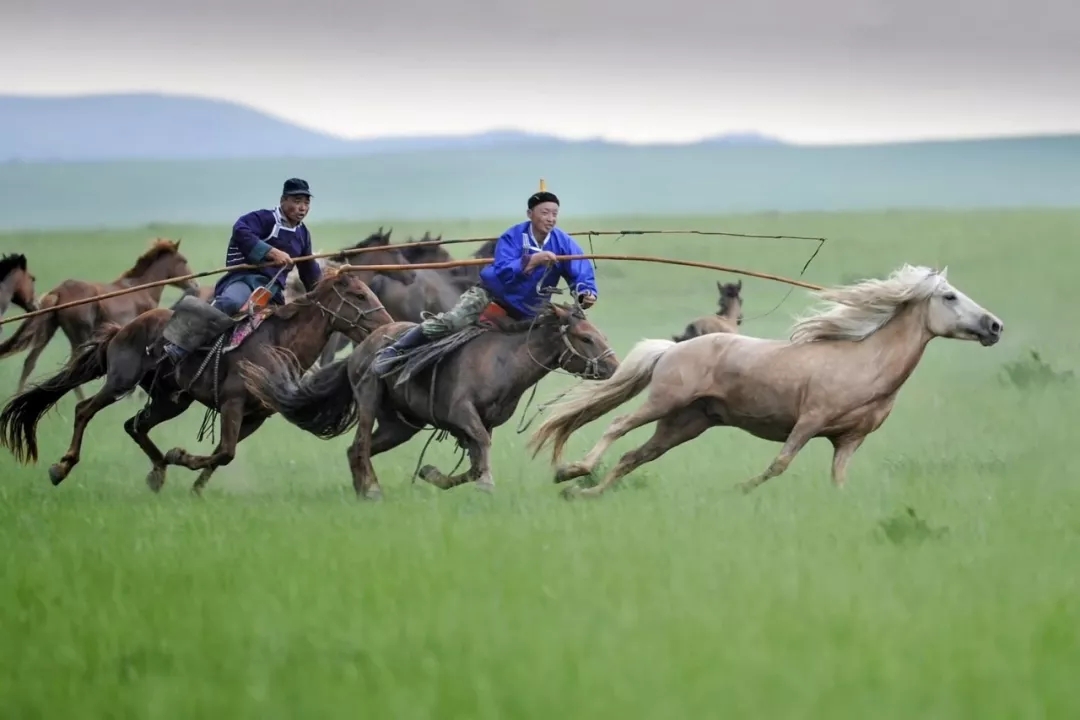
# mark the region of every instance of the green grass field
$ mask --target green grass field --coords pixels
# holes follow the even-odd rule
[[[271,718],[282,717],[495,718],[1072,718],[1080,712],[1080,518],[1075,466],[1077,387],[1069,378],[1037,374],[1032,349],[1059,374],[1075,369],[1079,211],[1038,212],[810,214],[713,218],[564,220],[565,227],[678,227],[830,236],[806,278],[832,284],[887,272],[902,262],[948,266],[951,281],[1006,322],[1005,338],[996,348],[936,339],[901,394],[891,417],[854,458],[845,490],[829,484],[829,443],[814,441],[786,473],[747,497],[730,489],[766,466],[779,446],[720,428],[648,465],[599,502],[568,503],[560,499],[545,458],[527,459],[513,422],[496,432],[493,456],[497,493],[487,497],[467,486],[447,493],[407,481],[427,434],[374,461],[386,494],[380,505],[354,498],[345,461],[346,439],[319,441],[275,418],[241,447],[235,463],[216,474],[202,501],[188,495],[195,473],[171,468],[165,490],[155,497],[142,483],[149,464],[120,426],[139,404],[128,400],[100,415],[88,431],[81,464],[60,488],[51,487],[45,470],[67,447],[74,400],[67,397],[41,424],[42,464],[24,468],[0,454],[0,715],[7,717]],[[716,305],[715,274],[694,269],[600,262],[601,301],[591,315],[622,355],[641,337],[668,337]],[[113,279],[146,247],[146,230],[0,237],[0,252],[27,251],[41,294],[66,276]],[[667,254],[795,276],[813,245],[794,241],[667,237],[596,241],[596,252]],[[798,289],[771,315],[788,288],[746,277],[744,333],[778,338],[809,299]],[[206,269],[223,263],[225,228],[164,227],[153,232],[178,237],[193,266]],[[159,446],[210,449],[195,442],[200,409],[154,432]],[[314,225],[317,246],[332,249],[371,228]],[[505,221],[429,226],[447,237],[499,232]],[[67,351],[58,337],[39,363],[38,378],[54,370]],[[22,356],[0,363],[0,388],[11,395]],[[580,456],[604,428],[601,421],[584,429],[568,450]],[[450,443],[430,448],[428,458],[449,470],[457,455]],[[607,463],[649,436],[643,427],[615,445]],[[542,382],[537,400],[553,397],[568,381],[554,376]],[[429,228],[397,223],[396,240]]]

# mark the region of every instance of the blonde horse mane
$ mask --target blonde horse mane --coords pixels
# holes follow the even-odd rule
[[[927,300],[946,279],[947,268],[940,271],[928,267],[905,264],[884,279],[869,279],[850,285],[824,289],[815,293],[816,298],[824,301],[823,305],[813,313],[796,319],[790,334],[793,343],[806,343],[829,340],[863,340],[884,326],[908,302]]]

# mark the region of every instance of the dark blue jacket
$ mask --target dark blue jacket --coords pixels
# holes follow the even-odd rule
[[[538,288],[550,288],[558,285],[560,279],[565,279],[572,293],[576,297],[587,292],[599,298],[592,264],[587,260],[560,261],[549,268],[541,266],[525,275],[524,268],[532,254],[545,250],[560,256],[585,254],[580,246],[567,234],[556,226],[540,248],[531,234],[531,223],[527,221],[509,228],[497,241],[493,262],[480,272],[480,282],[499,302],[508,306],[525,318],[533,318],[545,298],[538,293]]]
[[[226,265],[230,266],[259,263],[264,261],[271,248],[278,248],[294,258],[312,254],[312,245],[309,231],[303,223],[295,228],[285,227],[279,207],[272,210],[257,210],[243,215],[234,224],[226,255]],[[273,267],[257,270],[240,270],[227,272],[215,285],[215,294],[219,294],[226,285],[239,281],[243,282],[253,289],[267,284],[281,268]],[[315,260],[307,260],[296,265],[301,281],[309,292],[321,278],[321,268]],[[282,301],[290,270],[281,273],[272,289],[276,300]]]

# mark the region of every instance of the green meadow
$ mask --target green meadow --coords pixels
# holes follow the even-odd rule
[[[735,430],[715,429],[642,468],[597,502],[561,500],[546,457],[529,458],[516,428],[525,410],[495,433],[493,496],[466,486],[446,493],[409,478],[428,433],[373,461],[385,491],[379,505],[354,498],[344,454],[349,438],[321,441],[274,418],[240,447],[236,461],[216,474],[201,500],[188,493],[197,474],[173,467],[159,496],[143,484],[149,463],[121,427],[142,401],[127,399],[98,416],[86,436],[81,464],[59,488],[45,474],[69,443],[74,399],[68,396],[40,424],[41,463],[24,467],[0,449],[0,715],[15,718],[657,718],[1071,718],[1080,716],[1080,485],[1076,481],[1076,333],[1079,210],[732,214],[713,218],[564,217],[565,228],[683,228],[829,237],[804,278],[823,285],[884,274],[903,262],[948,267],[950,281],[1005,321],[1004,340],[996,347],[936,339],[901,392],[890,420],[857,453],[842,491],[829,483],[830,445],[814,440],[785,474],[745,497],[731,488],[766,467],[780,447]],[[590,314],[621,356],[642,337],[670,337],[695,317],[716,310],[716,283],[735,276],[679,267],[599,261],[600,301]],[[193,268],[223,265],[228,225],[0,235],[0,253],[27,252],[40,295],[66,277],[111,280],[127,268],[154,235],[178,237]],[[815,247],[808,241],[678,236],[595,239],[594,252],[663,255],[795,276]],[[744,333],[778,338],[813,300],[801,289],[743,277]],[[499,233],[514,217],[479,222],[391,222],[397,242],[430,229],[446,238]],[[153,434],[161,448],[211,449],[195,439],[203,410],[194,408]],[[379,224],[331,224],[315,220],[315,245],[326,250],[360,239]],[[36,379],[52,373],[68,354],[68,343],[58,335],[39,362]],[[23,355],[0,361],[0,388],[5,398],[14,393]],[[568,457],[581,456],[604,428],[599,420],[571,440]],[[458,458],[449,441],[429,447],[427,459],[448,470]],[[607,455],[607,465],[649,436],[650,426],[621,439]],[[571,379],[553,375],[540,384],[537,402],[554,397]]]

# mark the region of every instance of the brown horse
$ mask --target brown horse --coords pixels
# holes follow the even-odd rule
[[[0,415],[0,440],[20,462],[37,462],[36,426],[40,418],[71,389],[106,375],[106,381],[98,394],[77,404],[71,445],[60,461],[48,470],[54,486],[64,480],[79,461],[83,434],[96,414],[140,386],[151,396],[147,406],[123,424],[126,431],[153,463],[146,482],[155,492],[163,486],[167,465],[180,465],[201,472],[192,489],[200,493],[216,468],[231,463],[238,443],[256,431],[272,413],[248,394],[236,367],[245,360],[264,364],[270,347],[280,347],[292,352],[301,368],[311,366],[332,331],[339,331],[359,341],[375,328],[392,321],[375,295],[355,274],[329,271],[310,293],[290,304],[270,309],[254,327],[246,321],[225,331],[221,338],[229,338],[232,347],[216,343],[212,352],[205,349],[187,356],[177,366],[162,353],[162,337],[173,311],[164,307],[147,311],[123,327],[110,322],[102,326],[91,341],[81,346],[61,372],[11,399]],[[221,411],[221,440],[210,456],[193,456],[180,447],[163,454],[147,435],[152,428],[180,415],[195,401]],[[246,340],[236,332],[250,330]]]
[[[672,337],[673,341],[680,342],[702,335],[721,332],[738,333],[742,320],[742,305],[741,290],[742,284],[740,279],[737,283],[717,284],[720,296],[719,301],[719,309],[717,313],[699,318],[687,325],[682,335]]]
[[[18,391],[22,391],[40,355],[59,328],[63,331],[69,342],[74,356],[75,349],[90,339],[97,329],[108,323],[124,325],[142,313],[158,306],[165,287],[159,286],[148,289],[36,316],[22,323],[16,332],[0,346],[0,359],[29,349],[18,385]],[[66,280],[42,296],[39,306],[43,309],[138,285],[191,275],[192,271],[186,259],[179,251],[180,242],[157,238],[132,267],[110,284],[71,279]],[[171,283],[182,290],[197,289],[199,284],[193,279]],[[82,390],[77,387],[76,394],[79,400],[85,399]]]
[[[408,262],[416,264],[421,263],[449,262],[455,259],[442,245],[432,245],[417,247],[404,247],[402,251]],[[459,294],[475,284],[479,281],[481,266],[470,265],[436,271],[444,274]],[[496,242],[490,239],[472,254],[471,258],[493,258]],[[441,235],[435,238],[431,238],[430,233],[426,233],[421,241],[441,240]]]
[[[590,474],[608,447],[618,438],[638,427],[658,420],[654,435],[640,447],[625,454],[599,485],[583,491],[570,485],[563,495],[598,496],[625,475],[714,426],[734,426],[762,439],[784,443],[780,453],[764,472],[740,486],[745,492],[784,472],[799,451],[814,437],[828,438],[833,446],[832,481],[838,488],[845,483],[847,464],[868,435],[878,429],[890,414],[898,392],[920,360],[929,341],[935,337],[974,341],[992,347],[1003,333],[1003,322],[951,285],[943,271],[905,265],[883,280],[875,279],[819,292],[827,306],[795,324],[789,342],[725,333],[709,334],[678,344],[663,339],[638,342],[611,380],[573,389],[537,429],[529,443],[534,455],[551,441],[556,465],[571,433],[649,388],[647,400],[635,411],[615,419],[583,460],[558,468],[556,483]]]
[[[347,454],[355,491],[362,497],[375,499],[382,495],[370,458],[403,444],[429,424],[452,435],[469,453],[470,469],[450,478],[429,464],[420,471],[421,478],[444,490],[472,481],[486,491],[494,488],[489,461],[492,431],[512,418],[522,395],[557,367],[579,376],[607,378],[619,365],[603,334],[587,320],[581,308],[550,305],[535,320],[504,324],[501,328],[472,326],[423,347],[403,358],[408,379],[396,386],[396,376],[384,380],[368,370],[380,347],[412,327],[414,323],[395,323],[376,330],[350,356],[301,378],[298,366],[281,359],[262,365],[251,363],[243,367],[250,391],[289,422],[322,438],[337,437],[357,425],[356,437]],[[377,419],[378,429],[371,433]]]
[[[31,312],[37,309],[35,298],[35,276],[29,272],[27,260],[24,254],[9,254],[0,259],[0,318],[4,315],[12,303],[27,312]]]

